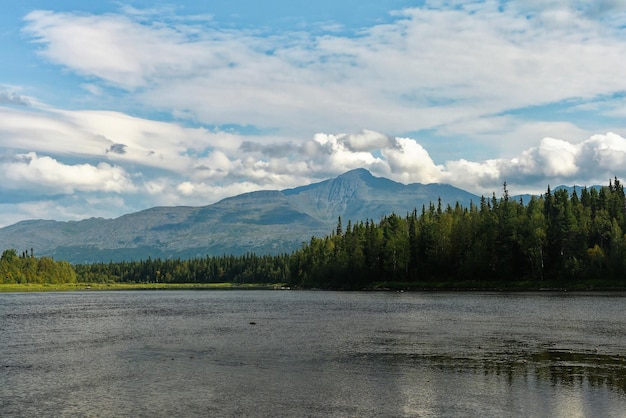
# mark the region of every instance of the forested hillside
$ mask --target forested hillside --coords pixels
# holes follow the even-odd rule
[[[33,255],[32,248],[30,253],[24,251],[20,256],[15,249],[4,250],[0,259],[0,283],[9,284],[34,283],[44,284],[71,283],[76,282],[76,274],[71,264],[65,261],[56,261],[48,257],[44,257],[38,258]]]
[[[355,289],[372,287],[384,283],[401,283],[409,287],[441,287],[442,283],[462,287],[514,288],[523,282],[532,286],[557,285],[565,288],[626,287],[626,201],[623,187],[617,178],[608,187],[574,190],[571,194],[566,190],[548,191],[542,196],[531,198],[529,202],[511,199],[505,185],[502,197],[481,198],[478,203],[470,206],[433,204],[403,215],[391,214],[376,222],[372,220],[355,223],[339,220],[335,230],[325,237],[313,237],[299,249],[291,254],[259,256],[251,253],[241,256],[202,257],[189,260],[150,258],[146,260],[75,265],[79,280],[84,282],[187,283],[285,283],[291,286],[309,288]],[[0,266],[3,277],[15,281],[30,277],[40,280],[56,280],[57,275],[37,276],[31,273],[52,262],[5,251]],[[15,269],[18,264],[30,272],[18,274]],[[12,266],[10,275],[6,274],[7,265]]]
[[[151,259],[141,261],[76,266],[81,280],[94,281],[105,280],[143,282],[283,282],[293,286],[350,289],[368,287],[380,282],[418,283],[425,286],[444,282],[460,284],[478,283],[483,286],[505,287],[520,282],[560,284],[565,287],[583,283],[590,287],[599,284],[626,285],[626,251],[625,222],[626,204],[623,187],[616,178],[608,187],[576,190],[571,194],[566,190],[548,191],[542,196],[533,198],[527,203],[510,199],[505,185],[502,197],[481,200],[469,207],[433,204],[405,215],[390,214],[378,222],[370,221],[343,224],[340,218],[335,231],[324,237],[314,237],[294,253],[280,256],[258,256],[253,254],[237,257],[231,256],[199,258],[187,261]]]

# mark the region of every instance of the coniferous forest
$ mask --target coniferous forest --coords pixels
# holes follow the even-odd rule
[[[549,188],[542,197],[534,197],[527,203],[510,199],[505,183],[502,198],[482,199],[468,208],[434,205],[404,216],[393,214],[382,219],[379,223],[368,222],[352,225],[349,221],[344,230],[340,220],[336,232],[324,238],[312,238],[310,242],[290,257],[290,283],[304,287],[357,288],[380,282],[418,283],[423,286],[436,287],[442,283],[452,283],[465,287],[472,284],[481,287],[514,287],[521,282],[538,285],[545,283],[567,287],[591,288],[600,284],[621,287],[626,286],[626,204],[623,187],[617,178],[606,187],[576,190],[570,195],[565,189],[552,192]]]
[[[457,205],[443,207],[440,201],[407,214],[391,214],[378,221],[370,220],[356,223],[339,219],[335,230],[325,237],[313,237],[292,254],[207,257],[190,259],[158,259],[77,265],[67,279],[85,282],[165,283],[282,283],[292,287],[339,289],[357,289],[381,286],[396,286],[422,288],[458,287],[463,288],[513,288],[555,286],[566,288],[626,288],[626,201],[623,187],[616,177],[607,187],[575,190],[570,194],[565,188],[552,192],[549,188],[544,195],[532,198],[527,202],[511,199],[505,184],[501,197],[482,198],[468,207]],[[35,277],[16,274],[18,262],[34,272],[29,256],[19,258],[14,251],[0,261],[0,279],[9,284]]]

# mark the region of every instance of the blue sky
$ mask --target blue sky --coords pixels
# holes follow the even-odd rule
[[[112,217],[158,205],[206,205],[233,194],[262,189],[282,189],[319,181],[358,167],[404,183],[448,183],[478,194],[499,193],[505,180],[511,193],[543,192],[548,184],[607,184],[612,177],[626,178],[626,0],[430,1],[218,1],[159,2],[149,1],[23,1],[4,4],[0,29],[0,227],[25,219],[81,219],[93,216]]]

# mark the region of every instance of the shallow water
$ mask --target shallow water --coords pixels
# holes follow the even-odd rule
[[[598,293],[429,293],[278,291],[135,291],[125,292],[24,293],[0,294],[0,416],[171,416],[296,417],[509,416],[626,417],[626,294]]]

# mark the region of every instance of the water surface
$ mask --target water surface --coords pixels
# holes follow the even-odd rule
[[[123,291],[117,292],[27,293],[0,294],[0,416],[130,416],[337,417],[488,416],[626,417],[626,293],[430,293],[278,291]]]

